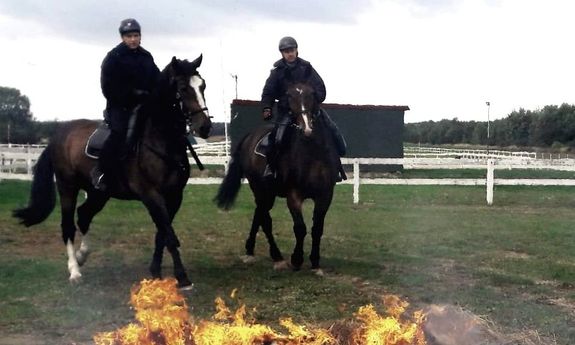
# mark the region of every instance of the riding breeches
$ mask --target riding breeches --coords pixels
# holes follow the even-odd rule
[[[104,144],[100,157],[99,163],[101,168],[104,173],[114,173],[115,170],[122,155],[121,153],[125,151],[124,149],[124,145],[126,133],[112,129],[110,132],[110,135]]]
[[[287,128],[291,123],[291,120],[288,114],[280,117],[278,121],[270,133],[270,137],[272,142],[272,146],[280,150],[283,148],[284,143],[284,139]]]

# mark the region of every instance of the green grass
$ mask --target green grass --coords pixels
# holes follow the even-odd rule
[[[352,185],[337,186],[334,201],[328,214],[322,245],[322,265],[327,275],[321,279],[308,270],[308,262],[300,272],[277,272],[273,270],[264,236],[259,235],[256,248],[257,262],[247,266],[239,260],[253,211],[252,197],[246,185],[242,188],[236,206],[229,212],[218,211],[211,202],[218,186],[187,186],[184,202],[174,224],[181,242],[182,257],[196,288],[186,296],[195,316],[208,319],[213,313],[215,296],[228,296],[233,288],[238,288],[242,302],[257,309],[255,320],[275,326],[279,317],[289,315],[296,321],[327,325],[341,319],[349,319],[359,306],[379,302],[384,293],[396,293],[409,300],[416,309],[435,303],[457,305],[488,319],[505,333],[518,333],[528,330],[537,331],[543,338],[556,339],[556,344],[575,344],[575,212],[575,187],[519,187],[495,186],[495,205],[486,207],[484,187],[432,186],[361,186],[359,206],[352,203]],[[75,287],[68,284],[65,251],[59,231],[59,212],[54,212],[46,222],[28,229],[18,226],[9,211],[26,203],[29,183],[2,181],[0,185],[0,315],[0,345],[3,335],[33,334],[48,344],[87,343],[95,332],[112,330],[133,321],[133,312],[128,306],[130,287],[148,276],[147,268],[153,249],[154,227],[143,206],[137,202],[111,201],[96,218],[91,231],[94,252],[83,269],[83,282]],[[294,244],[291,220],[283,199],[279,199],[272,213],[276,238],[287,259]],[[172,276],[170,258],[165,255],[164,275]],[[308,201],[304,210],[310,230],[311,205]],[[305,250],[309,255],[310,239],[308,235]]]

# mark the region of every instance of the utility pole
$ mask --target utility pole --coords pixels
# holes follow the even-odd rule
[[[490,102],[488,101],[486,102],[487,108],[487,137],[489,143],[490,133]]]
[[[492,164],[489,159],[489,154],[490,134],[490,101],[488,101],[486,102],[487,108],[487,152],[488,166],[488,170],[489,168],[489,164]],[[491,204],[489,200],[489,197],[488,199],[488,203]]]
[[[238,99],[238,75],[236,74],[231,74],[231,77],[234,79],[235,83],[235,99]]]

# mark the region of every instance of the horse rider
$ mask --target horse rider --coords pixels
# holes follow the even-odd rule
[[[125,158],[126,149],[133,144],[136,128],[139,105],[145,101],[158,82],[160,72],[154,61],[152,54],[141,46],[141,26],[135,19],[129,18],[121,21],[119,31],[122,41],[105,56],[101,66],[101,86],[102,92],[107,102],[104,117],[111,131],[110,135],[104,144],[98,163],[91,173],[92,183],[96,189],[105,190],[106,186],[105,180],[110,183],[110,175],[114,174],[119,161]]]
[[[321,77],[309,62],[299,57],[297,41],[293,37],[287,36],[280,39],[278,48],[283,58],[275,62],[263,89],[261,99],[263,120],[270,120],[272,116],[272,111],[275,100],[278,100],[277,109],[279,114],[269,138],[270,145],[267,156],[267,164],[263,176],[268,181],[274,179],[277,171],[278,157],[282,147],[286,129],[291,123],[290,111],[286,92],[290,84],[307,81],[313,88],[319,105],[325,100],[326,94],[325,85]],[[320,113],[331,132],[338,152],[340,156],[345,155],[346,143],[337,126],[325,110],[321,109]],[[346,177],[340,162],[338,181]]]

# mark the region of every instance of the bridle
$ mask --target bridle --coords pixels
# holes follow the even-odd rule
[[[308,119],[311,125],[319,113],[319,107],[317,103],[313,102],[311,107],[307,109],[303,109],[299,111],[295,111],[290,108],[288,114],[292,120],[290,125],[300,131],[305,131],[305,128],[303,128],[294,120],[301,116]],[[302,89],[296,88],[296,89],[301,96],[303,93]],[[293,96],[288,92],[288,98]],[[303,104],[303,99],[302,102]]]
[[[190,111],[185,105],[182,99],[182,94],[187,87],[188,86],[178,81],[176,81],[177,86],[177,90],[175,94],[175,101],[173,105],[174,107],[178,107],[180,111],[184,116],[187,126],[191,127],[192,125],[193,118],[199,114],[206,114],[209,119],[213,118],[213,116],[210,116],[208,107],[203,107],[193,111]]]

